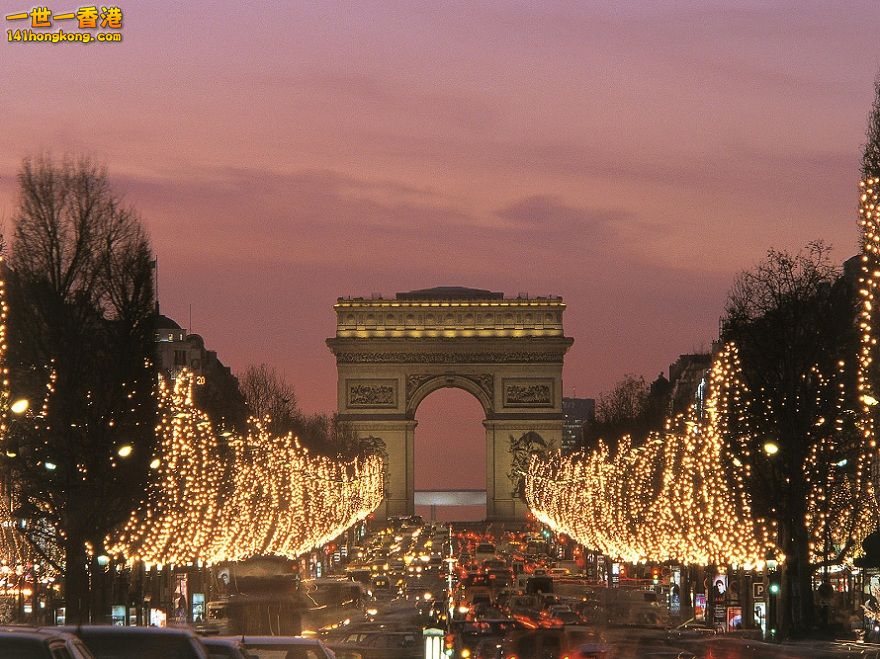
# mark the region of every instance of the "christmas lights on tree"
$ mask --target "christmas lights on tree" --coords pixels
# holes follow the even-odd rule
[[[644,444],[635,447],[627,436],[613,455],[604,443],[588,454],[533,456],[526,478],[526,500],[537,519],[554,529],[603,554],[630,562],[676,561],[682,564],[760,566],[774,546],[771,526],[753,517],[749,498],[743,485],[747,462],[728,454],[722,432],[733,413],[730,406],[739,396],[738,364],[735,347],[727,346],[713,363],[704,418],[700,419],[694,406],[688,414],[668,421],[664,433],[652,433]]]
[[[225,433],[218,439],[208,416],[195,405],[192,397],[193,375],[184,371],[170,386],[162,379],[159,388],[159,449],[151,464],[156,474],[142,506],[134,513],[122,533],[108,542],[109,553],[149,564],[213,563],[262,555],[275,555],[293,558],[331,540],[374,510],[383,498],[383,467],[381,458],[372,455],[346,462],[309,454],[292,435],[274,436],[266,431],[264,422],[252,419],[247,435]]]

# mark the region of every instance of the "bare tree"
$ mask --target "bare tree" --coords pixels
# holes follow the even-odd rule
[[[105,536],[125,520],[142,495],[155,440],[154,300],[151,247],[137,214],[112,191],[105,168],[87,159],[54,161],[48,157],[24,160],[18,176],[20,194],[11,249],[9,353],[13,395],[31,400],[31,412],[12,421],[2,465],[10,479],[20,515],[28,518],[27,533],[38,548],[56,542],[64,554],[65,602],[69,621],[85,621],[90,606],[105,608],[91,596],[86,543],[101,553]]]
[[[670,401],[670,384],[662,374],[649,386],[642,376],[627,374],[609,391],[602,394],[597,401],[595,418],[585,428],[585,443],[591,446],[600,438],[613,447],[625,435],[630,435],[637,444],[644,441],[651,430],[661,430]]]
[[[875,96],[872,107],[868,119],[868,125],[866,133],[866,143],[864,147],[862,162],[862,178],[876,177],[880,177],[880,73],[875,80]]]
[[[649,393],[649,389],[643,376],[636,376],[628,373],[612,390],[601,395],[596,404],[596,419],[599,423],[609,425],[619,424],[626,421],[638,418],[642,413]]]
[[[239,385],[251,414],[256,417],[270,419],[267,429],[276,434],[291,432],[299,433],[302,423],[302,414],[298,408],[294,389],[274,367],[261,363],[262,364],[248,366],[239,379]]]

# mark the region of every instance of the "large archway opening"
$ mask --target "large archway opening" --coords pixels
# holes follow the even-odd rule
[[[416,491],[445,491],[486,490],[486,434],[484,425],[485,411],[475,396],[461,389],[451,387],[438,389],[425,397],[419,404],[416,413],[417,425],[414,444],[414,483]],[[433,517],[440,521],[472,521],[486,519],[486,505],[416,506],[416,513],[428,520]]]

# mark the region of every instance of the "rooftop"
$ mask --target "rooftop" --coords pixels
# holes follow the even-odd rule
[[[503,299],[505,295],[501,292],[493,292],[488,290],[456,286],[440,286],[426,289],[421,289],[405,292],[398,292],[394,298],[398,300],[449,300],[453,299],[496,300]]]
[[[174,320],[164,315],[159,314],[156,321],[156,326],[155,326],[157,330],[170,329],[183,329]]]

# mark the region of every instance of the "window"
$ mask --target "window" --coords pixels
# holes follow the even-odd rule
[[[174,366],[187,366],[187,350],[174,350]]]
[[[247,645],[246,650],[252,656],[258,659],[325,659],[324,653],[316,648],[303,645],[298,645],[288,646],[280,645],[269,645],[259,646]]]

